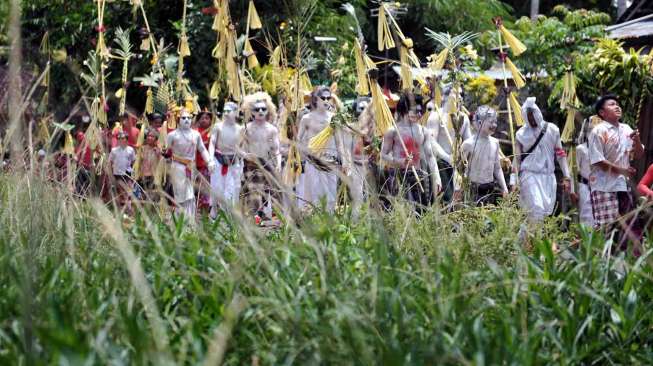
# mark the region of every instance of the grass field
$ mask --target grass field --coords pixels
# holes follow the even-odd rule
[[[76,201],[54,188],[26,176],[0,175],[0,364],[119,365],[213,364],[243,365],[298,364],[302,365],[507,364],[651,364],[653,277],[645,255],[638,259],[602,256],[610,242],[572,226],[571,233],[558,232],[559,220],[551,220],[525,251],[517,242],[517,233],[524,217],[511,205],[496,209],[467,209],[449,214],[432,211],[419,220],[402,204],[391,213],[381,215],[365,210],[356,222],[347,215],[314,214],[300,223],[284,222],[280,230],[264,232],[225,215],[214,222],[203,221],[194,228],[156,216],[140,215],[126,224],[101,203]],[[578,247],[557,255],[551,251],[551,240],[561,247],[577,234],[582,239]]]

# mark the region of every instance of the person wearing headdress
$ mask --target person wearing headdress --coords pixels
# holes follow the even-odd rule
[[[563,189],[569,193],[571,189],[571,178],[565,150],[563,148],[558,127],[545,121],[534,97],[529,97],[522,106],[522,116],[526,124],[519,129],[516,134],[516,149],[510,183],[520,190],[520,206],[526,211],[530,223],[542,222],[546,216],[552,215],[555,207],[557,185],[554,172],[556,159],[559,163],[563,176]],[[524,225],[521,232],[522,239],[525,239],[526,227]]]
[[[583,122],[577,142],[576,151],[577,176],[578,192],[576,198],[579,210],[579,223],[589,228],[594,227],[594,222],[590,194],[589,180],[591,172],[587,139],[592,129],[591,117]]]
[[[444,202],[449,202],[453,199],[454,185],[454,175],[453,161],[452,157],[455,140],[459,137],[462,142],[471,137],[470,122],[468,117],[464,116],[458,133],[454,127],[452,121],[456,112],[455,107],[455,100],[459,91],[449,90],[445,95],[444,106],[436,108],[434,104],[426,108],[434,108],[429,115],[426,125],[430,136],[429,139],[437,158],[443,185],[443,197]]]
[[[239,200],[243,170],[242,158],[245,154],[241,149],[244,137],[244,130],[243,126],[238,124],[237,120],[239,113],[239,109],[237,104],[233,102],[226,102],[223,108],[222,117],[223,121],[215,125],[211,132],[209,147],[209,153],[215,157],[216,161],[216,169],[211,175],[211,217],[215,219],[219,207],[226,205],[233,207],[237,205]]]
[[[272,218],[272,206],[279,203],[278,177],[281,167],[280,140],[279,131],[274,124],[276,120],[276,108],[272,102],[271,97],[264,91],[245,96],[243,103],[243,109],[247,123],[244,132],[244,143],[245,159],[243,171],[244,178],[243,196],[248,212],[255,216],[257,223],[266,218]]]
[[[136,159],[136,155],[134,149],[128,145],[128,137],[127,133],[123,131],[119,131],[116,135],[118,145],[112,148],[109,157],[109,162],[111,166],[117,193],[117,202],[120,207],[124,207],[129,214],[131,211],[132,171],[132,167]]]
[[[210,187],[207,187],[207,184],[210,180],[210,174],[208,170],[208,165],[201,155],[196,155],[196,166],[198,171],[203,179],[198,179],[196,183],[197,189],[198,208],[201,210],[208,210],[210,207]],[[199,112],[195,117],[195,130],[200,133],[204,146],[208,149],[211,130],[211,126],[213,118],[213,114],[206,109]]]
[[[429,204],[430,186],[434,192],[439,192],[442,186],[436,159],[431,148],[426,130],[418,122],[421,116],[421,105],[417,102],[412,92],[404,91],[401,96],[396,108],[398,119],[396,125],[387,130],[383,137],[381,158],[387,165],[391,191],[395,194],[401,194],[410,201],[417,204],[419,209],[424,206]],[[430,172],[430,177],[422,162],[426,162]]]
[[[644,147],[641,142],[639,132],[626,124],[620,122],[622,114],[617,98],[613,95],[607,95],[599,98],[595,105],[596,114],[603,120],[591,130],[588,139],[589,158],[591,166],[590,183],[592,207],[595,227],[608,231],[616,228],[620,235],[619,242],[621,249],[626,249],[627,241],[632,241],[637,245],[634,249],[638,255],[641,230],[636,216],[629,218],[626,222],[625,229],[617,223],[619,219],[633,210],[634,202],[629,186],[628,181],[636,172],[635,168],[630,166],[630,161],[644,156]]]
[[[177,206],[177,212],[186,216],[187,219],[194,220],[196,212],[196,206],[193,182],[194,180],[196,155],[198,151],[207,163],[210,173],[215,169],[215,162],[208,152],[199,133],[191,128],[192,122],[192,116],[190,112],[185,109],[180,110],[178,128],[168,134],[167,139],[168,153],[171,157],[171,161],[169,174],[174,194],[174,199]]]
[[[337,196],[338,176],[337,172],[346,158],[344,155],[342,138],[340,130],[336,128],[334,133],[329,137],[324,146],[317,151],[313,151],[309,146],[310,140],[319,134],[330,125],[336,111],[336,102],[328,86],[317,86],[311,94],[311,107],[310,112],[304,115],[299,123],[298,136],[299,145],[305,158],[303,174],[300,180],[300,185],[297,190],[300,207],[306,208],[319,206],[321,200],[325,200],[327,210],[331,211],[335,209]]]
[[[492,108],[486,105],[480,105],[474,115],[473,122],[475,129],[475,134],[471,137],[463,142],[461,149],[463,157],[467,163],[466,177],[468,178],[470,195],[473,202],[479,205],[490,204],[496,204],[497,198],[496,186],[500,187],[500,194],[504,197],[508,196],[508,192],[501,164],[500,149],[500,145],[498,140],[491,135],[496,131],[497,125],[497,112]]]

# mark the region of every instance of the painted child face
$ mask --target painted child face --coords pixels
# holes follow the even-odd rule
[[[411,108],[408,112],[407,117],[409,122],[413,123],[417,122],[420,118],[422,114],[422,111],[421,106],[417,106],[413,108]]]
[[[497,120],[494,116],[490,118],[486,119],[481,125],[480,131],[479,131],[482,136],[490,136],[495,133],[497,126]]]
[[[181,113],[179,121],[180,128],[185,129],[189,129],[191,128],[192,120],[192,116],[185,110],[184,109]]]
[[[223,116],[225,120],[234,121],[235,121],[238,115],[238,108],[236,104],[234,103],[227,103],[224,105],[223,112]]]
[[[369,104],[367,101],[361,101],[357,103],[356,110],[356,115],[358,115],[362,114],[365,109]]]
[[[252,112],[255,119],[259,121],[267,120],[266,119],[268,114],[268,110],[267,105],[264,101],[259,101],[254,104]]]
[[[316,104],[318,110],[331,110],[333,109],[332,102],[332,96],[330,92],[328,91],[323,91],[322,93],[318,95],[317,99]]]

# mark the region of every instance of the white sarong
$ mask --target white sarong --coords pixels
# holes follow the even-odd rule
[[[337,176],[335,171],[322,171],[317,169],[314,165],[307,161],[305,164],[305,170],[299,182],[297,192],[299,199],[300,207],[305,206],[310,206],[309,203],[318,207],[323,196],[326,200],[326,209],[332,212],[335,208],[337,193]]]
[[[541,174],[528,171],[523,171],[520,175],[520,205],[528,214],[529,221],[538,222],[543,220],[543,218],[552,214],[556,203],[556,180],[554,174]]]
[[[589,185],[581,183],[578,185],[579,189],[578,195],[579,213],[579,220],[581,224],[589,228],[593,228],[594,222]]]
[[[195,200],[194,191],[192,180],[192,174],[190,179],[186,174],[186,166],[180,162],[173,161],[170,165],[169,175],[173,189],[175,203],[180,204],[190,200]]]
[[[222,174],[223,165],[218,162],[216,164],[216,168],[211,175],[210,180],[212,192],[211,197],[211,207],[215,207],[221,202],[234,206],[238,204],[241,187],[241,182],[243,167],[239,162],[236,163],[227,167],[227,171],[225,175]]]

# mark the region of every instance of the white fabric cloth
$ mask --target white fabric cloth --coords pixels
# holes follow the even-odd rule
[[[297,190],[300,204],[308,206],[308,203],[318,207],[323,196],[326,200],[326,207],[329,211],[333,211],[335,207],[337,195],[337,174],[333,171],[326,172],[318,170],[314,165],[307,161],[305,164],[305,170],[300,180],[301,188]]]
[[[132,170],[132,166],[136,159],[136,155],[134,150],[131,146],[120,147],[122,146],[117,146],[111,149],[109,158],[112,163],[112,169],[113,175],[128,175]]]
[[[482,137],[477,135],[464,141],[462,145],[462,149],[463,155],[467,161],[467,175],[470,181],[477,184],[485,184],[494,182],[498,174],[503,174],[501,169],[499,153],[499,144],[498,140],[492,137]]]
[[[581,224],[591,228],[594,224],[593,213],[591,204],[590,187],[586,184],[579,182],[578,187],[579,220]],[[576,149],[576,161],[579,174],[584,178],[589,180],[591,171],[588,148],[586,143],[578,145]]]
[[[579,220],[581,224],[589,228],[594,228],[594,221],[590,193],[590,189],[588,185],[581,183],[579,185],[578,199],[579,209]]]
[[[589,180],[591,173],[591,164],[590,164],[588,148],[586,143],[582,143],[584,144],[579,144],[576,148],[576,161],[579,174],[584,178]]]
[[[222,165],[218,162],[214,171],[211,175],[210,180],[212,192],[211,197],[211,207],[217,206],[221,201],[234,206],[238,203],[241,187],[241,181],[243,170],[243,165],[239,161],[229,167],[226,174],[222,176]]]
[[[542,174],[553,174],[555,169],[556,148],[562,148],[561,144],[559,128],[556,126],[547,122],[548,126],[546,132],[537,146],[531,154],[526,157],[521,159],[520,164],[520,170],[525,171],[534,172]],[[522,153],[528,151],[535,142],[545,125],[540,126],[533,128],[526,124],[517,131],[516,136],[516,141],[520,144]]]
[[[525,171],[520,174],[520,206],[527,212],[529,220],[533,222],[538,222],[543,220],[543,218],[552,214],[556,203],[556,180],[554,174],[545,174],[529,171]]]
[[[594,164],[606,160],[618,166],[626,168],[630,166],[630,156],[633,146],[630,136],[634,131],[626,124],[620,123],[617,127],[605,121],[602,121],[591,130],[588,140],[589,161],[591,165],[590,184],[593,191],[610,192],[628,191],[627,181],[625,176],[611,172],[604,171]]]
[[[186,167],[184,164],[174,161],[172,161],[170,165],[169,175],[173,189],[175,202],[179,205],[190,200],[195,201],[193,185],[193,177],[188,178],[186,174]]]

